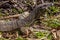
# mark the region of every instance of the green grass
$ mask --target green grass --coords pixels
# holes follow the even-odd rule
[[[60,11],[60,9],[59,8],[55,6],[53,6],[49,7],[46,11],[48,15],[49,14],[51,16],[52,16],[58,12]]]
[[[48,32],[38,32],[35,34],[37,38],[41,38],[46,37],[47,33]]]
[[[46,10],[44,19],[42,19],[41,23],[42,21],[42,25],[43,24],[46,26],[54,28],[56,28],[60,27],[60,23],[59,18],[58,20],[55,16],[54,18],[54,15],[59,13],[56,13],[60,11],[60,9],[59,8],[55,6],[51,6],[50,8]],[[58,16],[58,15],[57,14],[57,16]]]
[[[53,38],[54,37],[50,34],[50,36],[49,34],[47,38],[49,39],[47,40],[52,40]]]
[[[36,37],[40,39],[45,37],[49,40],[52,40],[52,35],[50,33],[47,37],[48,32],[37,32],[35,35]]]
[[[48,19],[50,20],[47,19],[46,21],[42,22],[43,24],[49,27],[56,28],[60,27],[60,21],[57,19]]]
[[[19,37],[15,40],[27,40],[27,39],[20,37]]]

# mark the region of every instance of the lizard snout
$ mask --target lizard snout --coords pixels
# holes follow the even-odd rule
[[[54,3],[44,3],[43,6],[40,7],[43,9],[45,9],[54,5]]]

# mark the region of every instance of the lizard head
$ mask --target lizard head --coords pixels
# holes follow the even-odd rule
[[[43,3],[45,4],[41,4],[40,8],[43,9],[45,9],[54,5],[53,3]]]

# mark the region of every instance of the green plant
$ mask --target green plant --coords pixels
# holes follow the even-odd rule
[[[54,16],[58,11],[59,13],[60,9],[59,8],[55,6],[53,6],[49,7],[45,12],[45,16],[43,20],[42,18],[43,21],[41,21],[43,25],[44,24],[46,26],[54,28],[58,28],[60,26],[60,22],[59,19],[58,19]]]
[[[21,13],[25,11],[23,9],[19,9],[18,12]]]
[[[58,7],[52,6],[51,8],[50,6],[50,10],[52,11],[52,13],[60,12],[59,11]]]
[[[12,8],[12,12],[17,13],[19,12],[14,8]]]
[[[47,38],[49,39],[47,40],[52,40],[52,36],[53,37],[50,33],[50,36],[49,34]]]
[[[57,19],[48,19],[42,22],[42,23],[46,25],[47,26],[54,28],[58,28],[60,25],[60,21]]]
[[[27,40],[25,38],[19,37],[15,40]]]
[[[15,40],[23,40],[23,38],[19,38],[19,37]]]
[[[10,39],[0,38],[0,40],[8,40]]]
[[[35,35],[36,37],[40,39],[45,37],[49,40],[52,40],[52,35],[48,32],[37,32]]]
[[[13,8],[12,7],[12,12],[20,14],[20,13],[24,12],[24,10],[20,8],[19,9]]]
[[[46,37],[47,33],[48,32],[38,32],[34,35],[38,38],[41,38]]]
[[[49,7],[46,11],[49,13],[46,14],[50,14],[48,15],[52,16],[58,12],[59,12],[59,8],[55,6],[53,6]]]

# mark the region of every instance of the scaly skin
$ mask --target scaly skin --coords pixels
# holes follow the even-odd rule
[[[25,27],[25,25],[29,23],[30,24],[35,18],[38,12],[38,10],[43,9],[47,7],[53,6],[52,5],[52,3],[45,3],[43,4],[37,5],[33,10],[33,12],[32,10],[29,14],[29,12],[25,12],[23,13],[19,16],[19,20],[10,21],[6,22],[5,21],[1,22],[0,23],[0,31],[11,31],[18,28]]]

